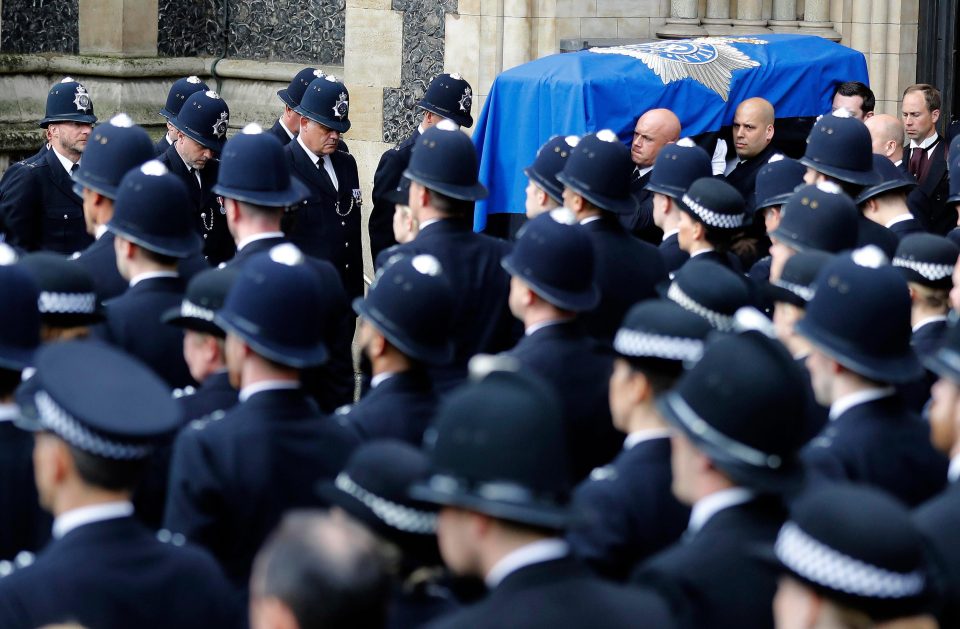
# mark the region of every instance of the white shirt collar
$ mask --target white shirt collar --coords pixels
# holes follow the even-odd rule
[[[692,508],[687,531],[694,534],[701,530],[712,517],[722,510],[748,502],[755,497],[755,493],[745,488],[735,487],[716,492],[705,497],[696,502]]]
[[[601,219],[602,215],[593,215],[579,221],[579,225],[586,225]]]
[[[572,319],[555,319],[553,320],[543,321],[526,327],[524,332],[525,336],[529,336],[542,329],[570,321]]]
[[[485,578],[488,589],[493,590],[510,574],[530,565],[562,558],[569,554],[569,545],[565,540],[557,538],[547,538],[523,546],[509,553],[503,557],[490,569]]]
[[[141,282],[148,279],[161,278],[173,278],[178,277],[178,273],[175,271],[154,271],[152,272],[147,272],[139,274],[130,280],[129,286],[132,287]]]
[[[51,146],[50,150],[52,150],[59,161],[69,176],[71,174],[71,170],[75,163],[73,162],[59,153],[56,149]]]
[[[960,454],[959,454],[951,458],[948,469],[948,480],[952,483],[957,481],[960,477]]]
[[[898,167],[901,166],[903,160],[902,159],[894,162],[894,165]]]
[[[278,120],[280,125],[287,135],[291,140],[296,136],[285,124],[281,116]]]
[[[375,388],[383,382],[396,375],[396,372],[383,372],[372,376],[370,384],[371,388]]]
[[[689,254],[691,258],[697,257],[702,254],[714,251],[714,248],[708,246],[693,252]]]
[[[165,133],[163,137],[164,137],[165,142],[166,140],[168,146],[172,146],[174,142],[175,141],[170,138],[168,133]]]
[[[445,219],[441,218],[432,218],[419,223],[419,231],[422,231],[424,228],[441,221]]]
[[[274,390],[292,390],[300,388],[300,383],[295,381],[283,380],[265,380],[242,387],[238,396],[240,402],[246,402],[249,398],[258,393]]]
[[[264,232],[251,235],[240,240],[237,245],[237,251],[240,251],[252,242],[269,238],[280,238],[284,237],[284,233],[281,231],[271,231],[269,232]]]
[[[0,423],[17,420],[20,415],[19,407],[13,403],[0,404]]]
[[[423,129],[423,124],[422,122],[418,124],[417,130],[420,135],[424,135],[423,134],[425,131],[424,127]]]
[[[889,228],[893,225],[902,222],[913,219],[913,215],[909,213],[904,213],[896,216],[888,222],[886,223],[885,227]]]
[[[936,322],[947,321],[947,317],[944,315],[935,315],[923,319],[916,324],[912,328],[912,332],[917,332],[921,328],[928,324]]]
[[[672,236],[679,233],[679,229],[677,228],[664,232],[662,239],[662,242],[664,242]]]
[[[315,166],[320,160],[320,156],[319,156],[306,147],[300,135],[297,135],[296,140]]]
[[[99,240],[108,230],[107,226],[105,224],[101,224],[96,227],[94,237],[95,235],[95,240]]]
[[[896,389],[892,387],[870,388],[845,395],[834,401],[829,410],[829,419],[833,421],[852,408],[856,406],[894,395]]]
[[[652,428],[629,433],[625,438],[623,446],[624,450],[628,450],[641,443],[657,439],[669,438],[672,432],[666,428]]]
[[[134,512],[134,507],[130,501],[115,501],[82,507],[68,511],[55,518],[53,525],[52,534],[55,539],[60,539],[73,530],[88,524],[131,516]]]
[[[914,140],[910,140],[910,145],[911,149],[918,148],[928,151],[936,142],[938,138],[938,134],[935,129],[934,132],[929,136],[922,141],[918,143]]]
[[[634,167],[634,170],[638,178],[643,177],[653,169],[653,165],[641,168],[637,166]]]

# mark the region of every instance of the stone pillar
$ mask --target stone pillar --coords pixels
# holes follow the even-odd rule
[[[771,31],[778,32],[794,33],[798,30],[799,22],[797,19],[797,5],[796,0],[773,0],[771,19],[768,24]]]
[[[771,32],[766,27],[767,21],[762,18],[762,0],[738,0],[737,7],[737,16],[733,23],[733,27],[732,32],[736,34],[749,34],[766,33]]]
[[[662,27],[656,31],[656,37],[664,39],[677,39],[706,36],[706,30],[701,27],[698,12],[698,0],[670,0],[670,16]]]
[[[835,41],[840,41],[840,34],[836,32],[830,19],[830,12],[831,0],[806,0],[805,5],[804,18],[800,25],[800,32],[804,34],[817,35]]]
[[[79,0],[79,52],[83,54],[127,57],[140,56],[157,56],[157,48],[158,0]]]
[[[730,34],[732,30],[731,26],[732,22],[730,15],[730,5],[729,0],[707,0],[706,5],[706,16],[701,20],[709,35],[713,36]]]

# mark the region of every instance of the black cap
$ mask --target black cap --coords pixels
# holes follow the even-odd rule
[[[333,75],[325,75],[316,78],[310,83],[297,106],[293,110],[301,115],[340,133],[346,133],[352,125],[349,119],[349,93],[345,85]]]
[[[784,204],[798,187],[804,185],[804,178],[806,171],[806,167],[798,161],[775,154],[757,173],[755,185],[755,210],[761,210],[773,206],[779,206]]]
[[[788,259],[782,269],[780,278],[773,280],[765,286],[765,292],[770,299],[775,302],[785,302],[804,309],[815,294],[815,284],[820,271],[834,258],[833,254],[815,250],[799,251]]]
[[[220,161],[216,183],[212,188],[213,192],[228,198],[261,206],[282,208],[292,206],[309,196],[309,189],[296,177],[291,175],[290,168],[283,151],[283,145],[271,134],[263,133],[259,124],[253,123],[245,126],[243,130],[234,136],[225,144]]]
[[[732,232],[744,227],[746,204],[741,194],[731,185],[722,180],[711,177],[705,177],[695,181],[679,200],[678,208],[705,225],[708,231]]]
[[[649,359],[680,362],[687,365],[695,364],[703,355],[706,339],[714,329],[706,319],[686,310],[672,301],[657,299],[650,299],[635,305],[629,310],[614,338],[613,349],[620,356],[632,362],[644,362]]]
[[[829,182],[801,186],[789,198],[781,209],[781,219],[779,225],[770,235],[796,251],[802,251],[810,249],[835,253],[854,248],[857,243],[860,214],[852,200],[836,184]]]
[[[66,77],[51,88],[47,96],[45,114],[44,118],[40,120],[39,126],[45,128],[52,122],[73,122],[89,124],[93,124],[98,120],[94,113],[92,99],[84,86],[70,77]]]
[[[485,198],[488,194],[487,190],[478,180],[478,161],[475,147],[468,136],[453,123],[446,121],[441,121],[418,137],[407,168],[404,172],[403,176],[427,188],[456,199],[465,200],[477,200]]]
[[[877,381],[897,384],[911,381],[921,376],[923,371],[911,347],[911,300],[906,282],[898,271],[887,263],[886,257],[877,247],[869,246],[847,255],[838,256],[821,271],[815,286],[816,294],[807,307],[806,315],[795,327],[797,332],[845,367],[860,375]]]
[[[438,75],[429,85],[423,97],[418,104],[419,107],[448,119],[463,127],[470,128],[473,124],[471,113],[473,92],[470,84],[456,73]]]
[[[710,156],[700,147],[691,140],[684,138],[675,143],[668,144],[662,148],[658,154],[645,189],[666,195],[679,200],[696,180],[712,176],[712,166]]]
[[[185,135],[203,146],[217,153],[222,150],[229,124],[229,108],[226,103],[214,90],[198,91],[189,96],[177,116],[170,119],[170,123]]]
[[[216,311],[220,310],[239,271],[231,267],[205,269],[197,274],[189,281],[180,306],[170,309],[163,313],[161,320],[165,323],[190,330],[210,334],[221,338],[225,337],[225,331],[214,323]]]
[[[495,370],[478,382],[466,384],[455,391],[441,404],[434,422],[435,427],[425,436],[430,462],[430,476],[410,489],[411,496],[434,504],[460,507],[517,523],[558,530],[565,528],[568,520],[567,505],[570,487],[567,472],[568,466],[561,407],[552,388],[532,374]]]
[[[37,304],[42,323],[53,327],[66,328],[91,325],[102,320],[103,316],[98,301],[93,279],[85,267],[52,252],[35,252],[22,257],[17,264],[28,272],[40,290]]]
[[[290,82],[288,86],[277,91],[278,96],[284,104],[294,110],[300,103],[304,94],[312,81],[326,76],[324,72],[318,69],[311,67],[306,67],[299,71]]]
[[[196,92],[201,91],[206,92],[210,88],[199,77],[192,75],[179,79],[174,82],[169,91],[164,107],[159,111],[160,115],[169,120],[176,117],[179,113],[187,99]]]
[[[154,158],[155,150],[148,134],[144,129],[134,124],[127,114],[118,114],[110,119],[108,123],[97,126],[91,134],[78,169],[73,176],[75,183],[74,190],[80,197],[84,187],[95,191],[111,199],[115,199],[119,185],[124,175],[132,169]]]
[[[628,214],[636,211],[637,201],[630,191],[630,180],[634,165],[630,156],[630,150],[621,142],[613,131],[606,129],[584,136],[573,151],[564,168],[556,177],[559,182],[602,210],[622,214]]]
[[[33,364],[34,353],[40,344],[40,336],[41,320],[38,308],[39,290],[36,283],[26,269],[16,265],[0,265],[0,303],[4,304],[0,311],[0,368],[11,370],[21,370]]]
[[[953,287],[952,276],[960,251],[958,246],[945,237],[927,233],[916,233],[905,236],[899,243],[892,265],[898,268],[905,280],[937,289],[949,289]]]
[[[808,138],[806,151],[800,162],[816,171],[844,182],[866,186],[877,185],[880,181],[880,175],[874,171],[873,164],[872,140],[869,132],[864,123],[850,116],[849,112],[841,109],[831,114],[824,115],[814,126]]]
[[[737,310],[751,304],[751,291],[744,277],[715,262],[691,258],[678,270],[673,279],[664,292],[664,296],[684,309],[703,318],[717,330],[725,332],[734,330],[734,316]]]
[[[576,147],[580,140],[579,136],[572,135],[568,136],[554,136],[545,143],[538,151],[534,162],[523,171],[527,177],[534,182],[556,202],[562,204],[563,185],[557,180],[557,174],[562,171],[572,151]]]
[[[898,190],[908,191],[918,185],[916,180],[910,175],[899,168],[888,158],[874,153],[872,157],[874,170],[880,177],[880,181],[875,185],[866,188],[857,196],[856,201],[858,206],[872,198],[891,191]]]

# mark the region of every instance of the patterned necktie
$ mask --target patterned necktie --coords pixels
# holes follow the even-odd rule
[[[921,175],[922,163],[927,160],[927,151],[919,146],[913,149],[908,166],[909,173],[915,177],[919,182]]]

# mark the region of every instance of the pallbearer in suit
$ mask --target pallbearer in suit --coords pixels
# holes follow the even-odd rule
[[[114,349],[90,341],[71,341],[48,346],[38,354],[36,376],[39,385],[34,396],[37,417],[30,423],[37,432],[34,457],[37,467],[36,480],[41,504],[55,516],[52,542],[40,553],[35,562],[0,580],[0,625],[14,629],[28,629],[69,619],[90,627],[233,627],[241,620],[242,608],[213,558],[198,549],[185,546],[182,537],[158,537],[135,520],[131,496],[147,458],[157,444],[170,437],[180,424],[180,412],[164,384],[142,364]]]
[[[569,486],[561,409],[551,388],[533,374],[497,371],[452,393],[436,415],[436,438],[431,441],[429,477],[411,486],[410,496],[439,506],[437,533],[443,558],[454,574],[484,578],[490,594],[482,601],[431,623],[430,627],[594,628],[674,626],[662,600],[641,589],[625,589],[599,580],[572,556],[561,534],[572,516],[565,501]]]
[[[654,224],[652,191],[646,187],[651,177],[651,173],[659,153],[665,146],[680,139],[681,127],[679,119],[671,110],[661,108],[649,110],[639,117],[633,131],[630,154],[634,166],[630,178],[630,193],[636,201],[635,207],[623,207],[618,220],[633,235],[652,244],[658,243],[662,237],[659,228]]]
[[[299,135],[284,148],[292,173],[309,189],[309,196],[292,209],[290,225],[284,230],[288,237],[308,255],[329,261],[339,273],[348,297],[354,298],[363,294],[363,279],[361,241],[361,212],[362,198],[356,161],[350,154],[338,148],[340,135],[347,132],[351,125],[349,118],[349,94],[345,85],[332,75],[313,79],[295,111],[301,116]]]
[[[615,337],[614,348],[617,356],[609,383],[609,398],[614,427],[627,434],[620,452],[610,464],[596,469],[574,490],[573,507],[581,516],[566,534],[574,552],[604,576],[624,581],[638,562],[676,542],[688,524],[689,508],[678,501],[671,491],[670,434],[668,426],[655,407],[655,400],[673,386],[686,365],[693,366],[703,353],[704,341],[713,328],[704,320],[667,301],[650,299],[632,308]]]
[[[761,98],[750,98],[739,104],[735,112],[732,129],[735,150],[737,158],[733,167],[724,177],[725,181],[735,188],[745,200],[747,214],[751,217],[756,207],[755,187],[758,172],[777,152],[772,143],[774,132],[775,112],[771,103]]]
[[[556,179],[556,175],[563,170],[567,160],[579,141],[579,136],[554,136],[539,149],[534,162],[523,171],[528,178],[528,184],[526,188],[525,212],[529,220],[545,212],[562,207],[563,203],[562,195],[564,186]]]
[[[949,186],[947,161],[947,143],[938,133],[937,128],[942,100],[941,92],[930,84],[914,84],[905,89],[901,105],[905,131],[910,143],[903,156],[902,167],[917,180],[920,189],[929,201],[929,214],[926,221],[931,231],[943,235],[956,225],[957,215],[950,209],[947,200]]]
[[[162,155],[177,141],[177,128],[169,122],[177,117],[187,99],[194,93],[200,91],[206,92],[210,89],[199,77],[192,75],[176,80],[169,90],[164,107],[160,109],[159,113],[166,121],[166,132],[155,142],[155,152],[157,157]]]
[[[925,231],[920,223],[913,215],[907,203],[908,193],[917,186],[916,181],[897,167],[886,157],[874,153],[873,158],[874,168],[882,177],[880,183],[864,189],[856,199],[857,204],[867,218],[891,230],[900,239],[910,234],[921,233]]]

